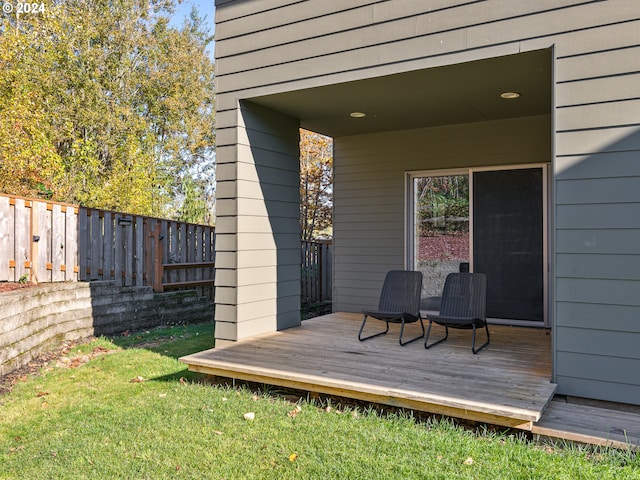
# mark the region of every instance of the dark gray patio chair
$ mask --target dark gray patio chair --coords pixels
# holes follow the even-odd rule
[[[490,343],[489,331],[486,320],[486,275],[482,273],[451,273],[446,277],[439,314],[426,314],[429,323],[425,340],[425,348],[427,349],[444,341],[448,338],[448,328],[467,329],[473,329],[472,344],[472,352],[475,354]],[[431,327],[434,322],[445,327],[445,337],[430,344],[428,343]],[[485,343],[476,349],[475,345],[476,337],[476,328],[485,328],[487,339]]]
[[[389,323],[401,323],[399,341],[400,345],[404,346],[423,337],[426,332],[420,312],[420,301],[423,277],[421,272],[414,271],[395,270],[387,272],[380,296],[378,310],[363,310],[364,318],[357,338],[362,341],[388,333],[389,329]],[[366,323],[369,317],[374,319],[386,322],[386,330],[364,337],[362,335]],[[422,330],[422,335],[403,342],[404,324],[417,322],[419,320]]]

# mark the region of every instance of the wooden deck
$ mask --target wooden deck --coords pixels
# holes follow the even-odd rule
[[[471,335],[469,331],[451,330],[448,341],[426,351],[420,340],[403,347],[398,344],[399,326],[392,325],[389,334],[363,342],[356,340],[362,316],[358,314],[335,313],[302,322],[302,326],[256,337],[230,345],[201,352],[181,358],[193,371],[385,404],[522,429],[530,431],[549,403],[557,387],[551,382],[551,336],[544,330],[490,325],[491,344],[477,355],[471,353]],[[406,336],[419,331],[419,326],[414,324],[407,327]],[[432,336],[444,332],[440,327],[433,327]],[[384,327],[383,323],[373,321],[371,327]]]
[[[609,447],[640,450],[640,407],[635,407],[631,410],[603,406],[585,405],[569,402],[561,397],[553,400],[545,411],[541,420],[533,425],[532,432],[540,436],[556,438]]]

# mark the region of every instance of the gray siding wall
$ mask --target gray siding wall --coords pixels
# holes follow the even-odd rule
[[[359,312],[364,308],[376,308],[385,273],[389,270],[405,268],[405,172],[410,171],[537,163],[546,163],[551,161],[550,120],[548,115],[508,120],[344,137],[334,139],[335,172],[334,201],[334,270],[333,305],[335,311]]]
[[[236,110],[222,113],[222,119],[231,125],[217,130],[217,165],[216,280],[215,334],[217,346],[251,336],[299,325],[300,321],[300,253],[299,198],[299,135],[298,121],[247,102],[241,102]]]
[[[216,1],[216,34],[218,129],[235,129],[238,99],[552,47],[555,52],[554,164],[555,228],[551,233],[555,245],[553,290],[555,375],[561,393],[634,403],[640,399],[640,349],[632,347],[640,344],[640,260],[640,107],[640,3],[636,0],[582,1],[560,0],[517,1],[509,0],[464,1],[366,0],[296,0]],[[372,296],[367,287],[378,283],[382,270],[402,265],[403,205],[385,202],[386,195],[401,199],[403,183],[384,163],[399,160],[389,148],[386,155],[366,155],[372,149],[355,139],[338,139],[336,153],[336,202],[355,196],[350,205],[336,207],[336,227],[344,246],[336,248],[336,302],[349,310]],[[370,206],[356,203],[372,192],[380,216],[398,229],[380,229],[380,222],[362,221],[360,234],[347,226]],[[411,132],[388,134],[396,145],[403,135],[410,139]],[[388,248],[388,258],[383,260],[373,250]],[[236,150],[218,150],[219,161]],[[362,247],[362,240],[376,242],[373,247]],[[377,174],[391,178],[383,186]],[[370,161],[371,171],[357,163]],[[448,165],[453,166],[459,160],[452,156]],[[374,136],[369,141],[385,145]]]

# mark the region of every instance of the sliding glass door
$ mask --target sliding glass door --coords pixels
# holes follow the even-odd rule
[[[442,172],[422,172],[409,175],[408,184],[410,217],[408,251],[408,267],[422,272],[424,276],[423,298],[434,297],[441,294],[447,273],[467,270],[485,273],[488,280],[487,313],[489,318],[504,319],[513,323],[527,322],[544,323],[546,315],[546,205],[546,169],[542,165],[505,169],[470,169]]]
[[[424,276],[423,297],[440,296],[446,274],[468,268],[470,259],[469,252],[469,173],[455,173],[445,175],[415,175],[412,180],[413,202],[413,224],[412,269],[421,271]]]

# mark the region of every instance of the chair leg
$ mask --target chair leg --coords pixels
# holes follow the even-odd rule
[[[444,341],[448,338],[448,328],[449,327],[445,326],[445,334],[444,338],[442,338],[428,345],[428,341],[433,321],[430,320],[425,339],[425,341],[424,345],[425,349],[428,349],[435,345],[436,345]]]
[[[401,325],[401,327],[399,341],[400,345],[403,346],[413,342],[420,339],[424,337],[425,333],[425,330],[422,318],[420,316],[419,319],[422,330],[422,334],[410,340],[403,342],[402,338],[405,324],[404,318]]]
[[[388,333],[389,329],[389,324],[390,323],[386,322],[386,330],[381,332],[377,333],[364,337],[362,337],[362,333],[366,322],[368,317],[369,316],[365,315],[361,326],[359,331],[358,338],[361,341],[367,340]]]
[[[482,349],[489,344],[490,340],[490,337],[487,323],[485,322],[485,328],[487,337],[487,341],[483,344],[477,349],[475,347],[476,327],[474,323],[473,325],[472,349],[473,354],[476,354]]]

